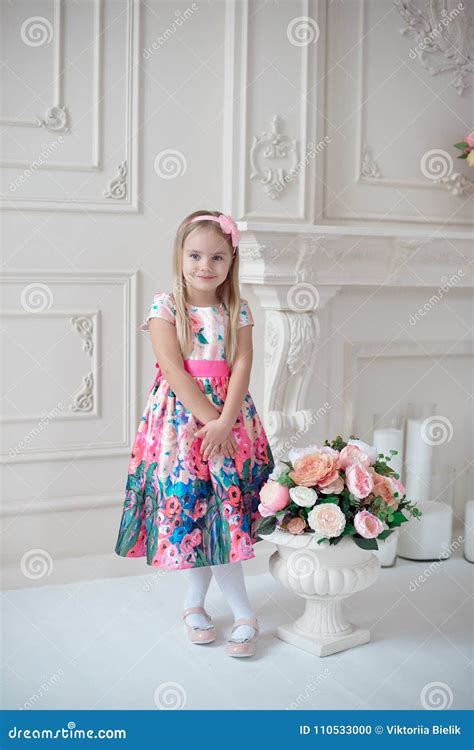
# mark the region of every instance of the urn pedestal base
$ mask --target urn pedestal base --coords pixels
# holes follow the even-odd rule
[[[381,564],[374,552],[359,548],[348,536],[332,546],[317,546],[317,536],[309,533],[294,535],[280,529],[276,529],[264,538],[276,544],[276,550],[271,556],[269,562],[270,571],[274,578],[291,591],[304,599],[305,607],[302,615],[293,622],[286,623],[277,627],[277,635],[282,640],[317,656],[323,657],[370,642],[370,630],[352,624],[346,620],[343,610],[343,600],[371,586],[379,576]]]
[[[351,626],[352,629],[350,633],[337,636],[333,635],[325,637],[319,636],[309,636],[299,631],[294,623],[289,623],[277,627],[277,634],[280,639],[310,653],[319,657],[325,657],[353,647],[370,642],[370,630]]]

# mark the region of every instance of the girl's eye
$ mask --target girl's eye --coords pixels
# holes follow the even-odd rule
[[[194,258],[195,257],[199,257],[199,254],[197,253],[192,253],[191,252],[190,257]],[[216,259],[222,260],[223,256],[217,255],[218,256],[214,256],[214,259],[218,258]]]

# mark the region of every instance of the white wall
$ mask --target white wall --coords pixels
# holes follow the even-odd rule
[[[47,549],[58,565],[61,558],[110,553],[115,544],[133,435],[155,371],[151,346],[137,327],[154,291],[170,289],[172,243],[181,217],[198,208],[220,208],[241,219],[275,229],[289,221],[298,233],[306,226],[390,227],[394,235],[412,228],[433,232],[438,224],[454,233],[445,241],[450,265],[457,254],[465,262],[465,244],[455,238],[473,222],[468,182],[463,195],[455,195],[422,173],[419,161],[428,150],[439,149],[455,156],[453,146],[470,128],[470,89],[460,95],[451,84],[452,72],[433,76],[408,54],[416,42],[400,34],[404,21],[390,0],[359,2],[164,2],[131,0],[18,2],[2,5],[6,65],[2,70],[3,342],[3,565],[17,570],[22,554],[33,548]],[[340,334],[339,330],[367,292],[356,287],[331,301],[326,322],[332,341],[324,366],[337,384],[345,340],[380,340],[428,296],[414,278],[409,294],[379,295],[377,307],[368,306]],[[430,396],[454,422],[456,438],[443,458],[465,465],[470,448],[465,431],[471,358],[466,353],[439,366],[405,402]],[[365,433],[372,408],[383,409],[383,392],[403,396],[406,353],[388,370],[383,359],[358,381],[356,428]],[[414,340],[456,341],[472,321],[471,300],[465,287],[452,291],[448,299],[418,330]],[[266,168],[287,168],[327,135],[330,142],[277,197],[271,197],[260,180]],[[277,129],[288,136],[289,147],[280,161],[265,158],[254,141],[269,129],[276,114],[282,119]],[[319,37],[314,44],[298,45],[289,41],[289,24],[300,15],[317,21]],[[261,341],[265,317],[251,273],[242,288],[256,316],[255,342]],[[260,411],[264,403],[263,348],[256,345],[251,390]],[[313,257],[314,271],[334,267],[333,249]],[[33,16],[44,17],[38,32],[22,24]],[[420,353],[416,367],[431,368],[430,355]],[[469,179],[467,164],[455,161],[454,168]],[[369,277],[375,255],[363,259]],[[377,392],[374,403],[365,409],[364,398]],[[353,247],[363,243],[355,229]]]

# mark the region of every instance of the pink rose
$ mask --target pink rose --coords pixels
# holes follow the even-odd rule
[[[373,473],[370,472],[364,465],[359,462],[356,462],[348,467],[346,471],[346,483],[349,490],[356,498],[361,499],[367,497],[372,490],[374,485]]]
[[[263,517],[269,517],[274,515],[273,511],[269,509],[261,503],[259,503],[258,508],[259,514]]]
[[[293,534],[298,534],[303,533],[304,529],[305,529],[306,525],[305,521],[300,517],[295,517],[290,520],[286,526],[287,531]]]
[[[470,134],[466,136],[464,140],[468,144],[470,148],[474,148],[474,132],[471,132]]]
[[[366,539],[370,539],[375,538],[383,531],[384,527],[382,523],[378,517],[368,511],[364,510],[357,513],[354,518],[354,526],[359,535]]]
[[[391,482],[395,489],[395,491],[399,493],[399,499],[406,494],[406,489],[402,482],[399,480],[397,480],[392,477],[390,477]]]
[[[289,488],[273,480],[268,480],[263,486],[260,491],[260,497],[261,503],[267,510],[271,511],[271,515],[284,508],[288,505],[290,501]]]
[[[340,468],[345,471],[347,467],[356,462],[360,463],[367,468],[371,465],[370,457],[362,450],[357,445],[349,444],[344,447],[340,453],[339,464],[340,462]]]
[[[320,487],[320,492],[323,494],[339,494],[343,491],[344,487],[344,482],[341,476],[338,476],[334,481],[324,487]]]

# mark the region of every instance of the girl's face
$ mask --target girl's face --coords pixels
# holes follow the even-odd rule
[[[226,280],[232,261],[232,254],[226,240],[217,233],[211,230],[199,229],[192,232],[186,239],[183,246],[183,274],[187,285],[194,289],[197,293],[215,295],[215,290]]]

